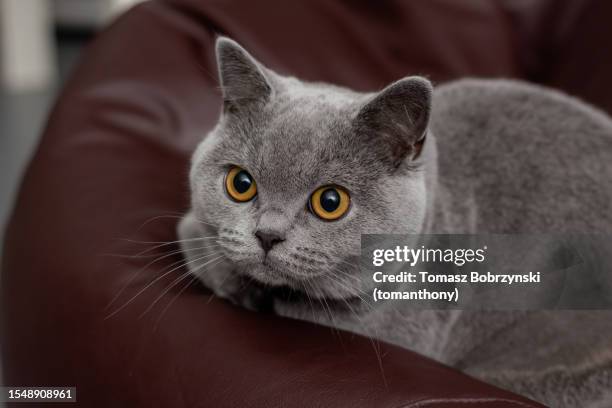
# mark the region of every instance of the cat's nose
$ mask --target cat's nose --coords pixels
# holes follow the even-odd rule
[[[283,241],[284,241],[284,237],[279,233],[271,231],[266,231],[259,230],[255,234],[259,241],[262,248],[266,253],[270,251],[274,245]]]

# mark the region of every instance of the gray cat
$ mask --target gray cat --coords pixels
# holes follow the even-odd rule
[[[612,122],[606,115],[577,100],[551,90],[512,81],[464,80],[433,88],[429,81],[420,77],[405,77],[377,93],[365,94],[322,83],[309,83],[278,75],[260,64],[231,39],[219,38],[216,49],[224,100],[223,115],[194,153],[191,171],[192,209],[180,222],[178,231],[191,272],[219,296],[251,309],[269,309],[278,314],[313,321],[378,338],[416,351],[487,381],[555,407],[612,407],[612,314],[603,311],[527,312],[403,311],[399,301],[372,308],[366,306],[362,295],[369,292],[372,280],[359,272],[360,233],[497,233],[612,232]]]

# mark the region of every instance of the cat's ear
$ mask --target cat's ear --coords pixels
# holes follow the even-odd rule
[[[406,158],[415,159],[419,154],[426,135],[431,107],[432,85],[426,78],[413,76],[404,78],[391,84],[374,96],[362,107],[357,115],[354,123],[358,132],[366,138],[370,147],[375,146],[377,150],[389,159],[394,167],[398,167]]]
[[[225,109],[231,111],[239,111],[241,107],[256,103],[266,102],[270,97],[272,93],[272,87],[266,75],[265,68],[260,64],[245,50],[236,42],[226,37],[219,37],[216,42],[216,55],[219,73],[220,83],[222,90]]]

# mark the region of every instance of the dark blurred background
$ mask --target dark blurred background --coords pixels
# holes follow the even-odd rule
[[[35,146],[53,100],[61,85],[77,60],[81,51],[94,34],[117,16],[140,0],[0,0],[0,231],[4,231],[7,216],[10,211],[22,172]]]
[[[12,207],[21,176],[29,159],[35,148],[53,101],[84,47],[98,31],[127,9],[142,0],[0,0],[0,252],[2,247],[2,238],[7,217]],[[2,380],[0,372],[0,385]]]

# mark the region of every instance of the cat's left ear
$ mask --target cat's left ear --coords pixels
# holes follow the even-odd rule
[[[413,76],[404,78],[391,84],[377,94],[361,108],[354,122],[357,132],[367,139],[367,145],[388,158],[393,166],[397,167],[407,158],[414,159],[418,157],[426,135],[431,107],[431,100],[433,88],[431,82],[422,77]]]
[[[234,41],[226,37],[219,37],[216,42],[216,53],[220,82],[222,89],[225,109],[232,111],[239,111],[241,107],[245,107],[259,103],[264,103],[271,97],[273,90],[264,67],[251,56],[247,51]]]

